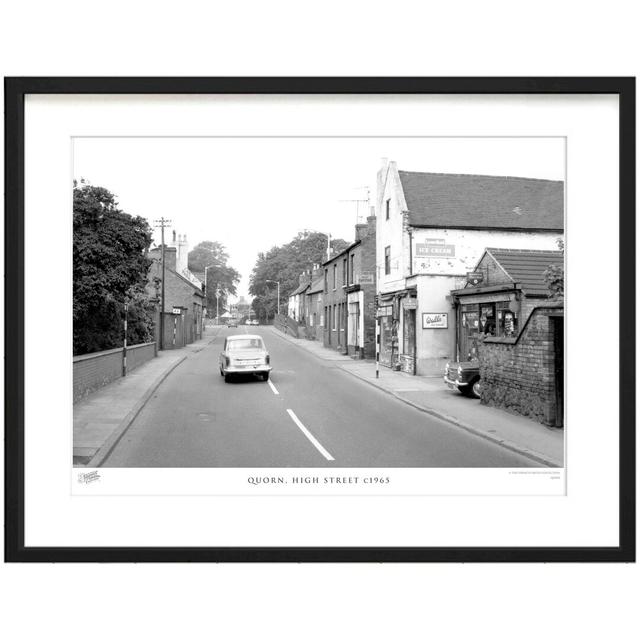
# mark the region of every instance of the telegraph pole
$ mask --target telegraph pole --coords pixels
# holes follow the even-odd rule
[[[164,230],[166,226],[171,226],[172,221],[163,217],[154,221],[154,228],[161,228],[161,263],[162,267],[161,282],[161,299],[160,322],[160,350],[164,349],[164,321],[165,299],[165,249]]]

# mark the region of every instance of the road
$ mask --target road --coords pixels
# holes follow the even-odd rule
[[[159,387],[102,465],[109,467],[529,467],[537,465],[530,460],[418,410],[379,390],[338,368],[335,361],[320,359],[286,340],[270,327],[222,328],[213,341],[179,365]],[[218,358],[225,335],[246,332],[262,334],[271,356],[272,372],[269,383],[250,378],[225,384],[218,370]]]

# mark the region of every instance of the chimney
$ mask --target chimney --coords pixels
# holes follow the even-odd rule
[[[311,281],[311,276],[309,271],[305,271],[300,274],[299,279],[299,283],[300,285],[309,284]]]
[[[177,251],[175,247],[171,247],[165,246],[165,252],[164,250],[165,260],[165,267],[172,270],[176,271],[176,257]]]
[[[370,214],[366,219],[368,227],[368,235],[374,235],[376,231],[376,222],[375,207],[371,206],[370,209]]]
[[[360,223],[355,225],[355,240],[358,241],[362,240],[368,235],[369,225],[366,223]]]

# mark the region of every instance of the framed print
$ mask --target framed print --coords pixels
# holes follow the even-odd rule
[[[5,80],[6,250],[6,558],[10,561],[229,561],[343,562],[634,561],[635,555],[634,239],[635,81],[630,78],[10,78]],[[595,295],[619,318],[594,338],[591,328]],[[607,247],[598,267],[593,266],[594,247]]]

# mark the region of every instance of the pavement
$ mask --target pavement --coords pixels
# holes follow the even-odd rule
[[[321,359],[336,362],[337,367],[348,373],[415,408],[510,450],[521,454],[546,466],[564,467],[564,429],[551,428],[525,417],[496,408],[483,405],[476,399],[463,396],[456,390],[450,390],[444,383],[442,377],[432,377],[414,376],[403,372],[393,371],[383,366],[379,366],[379,377],[376,379],[375,362],[370,360],[357,360],[325,347],[317,341],[296,338],[273,329],[280,337]]]
[[[73,466],[99,466],[116,444],[152,395],[169,374],[187,358],[203,349],[220,331],[219,327],[207,329],[203,338],[181,349],[173,350],[159,351],[157,357],[137,368],[124,377],[105,386],[74,405],[73,412]]]

